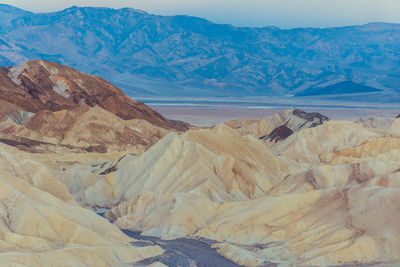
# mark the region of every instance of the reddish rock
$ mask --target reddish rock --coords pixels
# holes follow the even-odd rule
[[[125,94],[117,87],[97,76],[84,74],[75,69],[52,62],[36,60],[27,62],[17,67],[3,68],[0,69],[0,100],[4,100],[17,106],[26,111],[33,112],[44,110],[56,111],[77,108],[80,104],[84,103],[92,107],[97,105],[113,113],[124,120],[137,119],[143,119],[157,126],[169,129],[184,130],[188,129],[188,124],[172,122],[166,119],[143,103],[132,99]]]

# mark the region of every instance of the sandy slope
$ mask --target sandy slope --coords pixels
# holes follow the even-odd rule
[[[140,175],[129,174],[122,160],[114,176],[134,184],[119,204],[106,214],[120,227],[141,230],[146,235],[160,236],[168,239],[189,235],[220,241],[215,246],[221,254],[240,264],[255,266],[264,262],[287,263],[306,266],[315,265],[342,265],[358,263],[398,262],[399,230],[396,223],[398,188],[397,174],[399,163],[397,139],[392,133],[385,133],[378,129],[366,128],[356,123],[344,121],[331,121],[312,128],[300,130],[284,140],[269,147],[252,136],[243,137],[223,125],[215,129],[190,131],[179,137],[167,136],[143,155],[127,164]],[[230,156],[238,168],[232,167],[236,183],[244,177],[243,184],[238,184],[233,187],[226,183],[217,188],[222,191],[214,191],[218,183],[210,184],[204,192],[204,181],[195,189],[185,186],[192,179],[200,181],[202,177],[209,179],[216,174],[204,172],[208,166],[204,163],[200,169],[195,167],[206,159],[214,163],[213,167],[216,173],[225,165],[212,154]],[[232,198],[216,198],[205,192],[219,192],[220,197],[225,194]],[[193,148],[187,154],[181,150],[188,141]],[[232,188],[238,188],[247,198],[237,198],[237,191]],[[257,188],[263,188],[258,194],[248,195],[244,192],[257,192]],[[129,179],[120,177],[122,168]],[[151,166],[143,165],[138,162],[151,162]],[[256,154],[261,147],[265,154]],[[162,161],[163,155],[168,155],[168,160]],[[178,139],[179,146],[172,144]]]
[[[260,120],[241,119],[225,123],[213,128],[173,132],[172,128],[146,119],[125,119],[109,106],[78,103],[52,96],[54,92],[38,96],[69,107],[65,109],[47,110],[38,107],[33,115],[21,106],[6,103],[0,110],[0,264],[11,263],[29,265],[113,266],[121,264],[150,263],[155,258],[169,258],[160,247],[150,243],[145,246],[136,246],[129,243],[133,241],[119,229],[138,230],[142,235],[171,240],[184,237],[213,239],[213,249],[236,264],[251,266],[274,264],[301,266],[322,266],[400,262],[399,198],[400,194],[400,119],[362,119],[355,121],[330,121],[320,113],[309,114],[295,109],[287,110]],[[38,69],[27,69],[27,64],[19,70],[9,70],[7,81],[27,94],[18,82],[37,79]],[[38,64],[51,73],[58,65],[34,62],[29,64]],[[61,68],[61,74],[70,73],[73,80],[81,74],[69,69]],[[61,96],[70,92],[59,84],[54,93]],[[104,219],[90,210],[108,209]],[[177,245],[176,257],[182,244],[172,241],[166,244]],[[204,257],[216,257],[207,247]],[[71,92],[82,92],[83,85]],[[44,94],[48,88],[37,88]],[[172,247],[164,246],[169,254]],[[108,84],[112,93],[115,88]]]
[[[0,176],[0,265],[18,263],[30,266],[63,266],[67,263],[71,266],[108,266],[123,263],[130,263],[163,253],[159,247],[136,248],[128,244],[133,240],[123,234],[118,228],[89,210],[82,208],[76,203],[63,184],[59,182],[46,166],[38,162],[29,154],[8,146],[0,144],[1,171]]]

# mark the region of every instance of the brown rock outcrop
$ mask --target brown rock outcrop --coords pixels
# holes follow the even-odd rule
[[[35,113],[27,112],[21,108],[9,102],[0,99],[0,122],[10,119],[15,122],[18,123],[22,123],[31,118],[34,114]]]
[[[141,102],[133,100],[116,87],[99,77],[82,73],[70,67],[65,66],[52,62],[38,60],[27,62],[19,66],[0,70],[0,99],[14,104],[24,110],[35,113],[44,110],[56,111],[73,109],[84,103],[92,107],[97,105],[107,110],[125,120],[138,119],[142,119],[148,121],[153,124],[164,128],[180,130],[186,130],[188,125],[183,123],[171,122],[164,118],[159,114]]]
[[[136,153],[140,153],[146,150],[166,134],[169,133],[167,129],[158,127],[146,121],[140,120],[124,120],[98,106],[92,107],[83,104],[78,107],[68,111],[64,110],[55,112],[47,111],[40,111],[25,124],[25,128],[45,136],[57,139],[59,144],[66,145],[74,147],[87,148],[89,152],[97,147],[103,147],[109,150],[130,150]]]
[[[59,151],[67,149],[76,151],[100,152],[129,150],[134,153],[142,153],[170,131],[186,131],[190,126],[183,122],[168,120],[141,102],[135,101],[126,95],[118,88],[96,76],[84,74],[72,68],[47,61],[36,60],[27,62],[19,66],[0,69],[0,138],[4,141],[26,151],[34,152]]]
[[[124,120],[98,106],[92,107],[83,104],[72,110],[64,110],[53,112],[48,110],[40,111],[21,125],[12,120],[4,121],[0,123],[0,139],[8,140],[21,148],[31,148],[31,152],[43,150],[52,150],[69,149],[75,151],[100,152],[104,153],[108,151],[124,151],[128,150],[132,153],[142,153],[150,147],[170,131],[154,125],[144,120]]]

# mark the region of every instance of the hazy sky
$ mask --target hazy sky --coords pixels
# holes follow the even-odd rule
[[[400,0],[0,0],[0,3],[10,4],[28,10],[38,12],[45,12],[59,10],[73,5],[82,6],[103,6],[115,8],[126,7],[131,7],[144,10],[150,13],[165,15],[183,14],[202,17],[218,23],[227,23],[239,26],[261,26],[274,25],[282,28],[303,27],[325,27],[351,25],[380,21],[385,22],[400,22]]]

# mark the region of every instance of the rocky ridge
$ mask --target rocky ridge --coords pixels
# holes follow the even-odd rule
[[[305,28],[283,29],[272,27],[255,28],[216,24],[204,19],[187,16],[160,16],[149,14],[143,11],[129,8],[116,9],[85,7],[72,7],[53,13],[32,13],[5,5],[0,5],[0,34],[0,66],[17,65],[32,59],[44,59],[69,65],[87,73],[98,75],[116,84],[132,96],[150,96],[154,95],[173,96],[197,96],[302,95],[345,93],[364,93],[363,99],[373,102],[378,98],[387,102],[399,101],[394,91],[400,90],[398,77],[400,28],[399,24],[373,23],[365,25],[322,29]],[[360,102],[360,97],[356,95],[354,99]]]
[[[155,245],[141,248],[130,245],[134,240],[124,235],[118,228],[94,213],[79,206],[67,189],[55,176],[50,168],[36,159],[33,154],[25,152],[4,144],[0,144],[0,159],[1,164],[0,179],[0,230],[1,234],[0,243],[0,264],[5,265],[44,266],[48,265],[61,266],[66,262],[76,266],[107,266],[131,263],[162,254],[163,250]]]
[[[240,119],[230,121],[225,124],[233,129],[242,135],[252,135],[268,143],[276,143],[284,140],[294,133],[302,130],[303,129],[315,127],[322,124],[327,121],[329,121],[329,118],[319,113],[307,113],[302,110],[296,109],[289,109],[275,115],[258,120]]]
[[[245,181],[246,187],[239,183],[234,187],[228,187],[229,181],[222,187],[230,195],[235,196],[238,189],[248,188],[249,192],[257,192],[256,185],[264,180],[261,192],[242,199],[218,198],[212,193],[216,186],[211,184],[207,190],[201,189],[206,183],[202,182],[200,186],[183,190],[165,183],[169,178],[162,176],[151,176],[159,182],[148,182],[158,187],[152,187],[132,176],[130,182],[138,181],[142,186],[135,186],[130,198],[126,193],[125,198],[105,215],[121,228],[141,230],[144,235],[157,236],[168,239],[186,236],[216,240],[214,246],[221,254],[239,264],[250,266],[261,266],[268,263],[291,264],[298,266],[339,266],[343,265],[398,262],[397,252],[387,246],[398,244],[397,235],[386,235],[398,232],[392,212],[396,205],[399,149],[397,133],[362,127],[358,123],[343,121],[325,121],[320,125],[300,130],[280,142],[267,145],[243,130],[244,136],[238,135],[238,128],[231,130],[225,124],[210,130],[190,131],[181,136],[186,140],[192,135],[197,137],[190,139],[209,151],[213,151],[220,155],[230,155],[241,168],[233,169],[235,179],[255,177],[258,179]],[[192,174],[190,166],[176,164],[172,170],[164,163],[162,172],[155,163],[153,170],[157,173],[177,174],[174,179],[196,178],[197,173]],[[256,160],[249,161],[256,149],[246,144],[250,151],[240,147],[246,139],[270,153],[254,157],[264,159],[272,165],[258,175],[256,170],[261,166],[270,166],[265,163],[259,165]],[[139,162],[153,153],[162,154],[170,148],[161,145],[172,137],[168,136],[163,139],[151,149],[128,165],[140,171]],[[217,173],[227,163],[219,162],[204,151],[202,158],[211,158]],[[290,110],[264,120],[271,121],[286,114],[292,115],[294,110]],[[199,171],[197,181],[213,175]],[[178,152],[181,160],[189,160],[189,154]],[[115,175],[121,180],[119,170],[124,169],[122,160]],[[261,175],[270,172],[279,167],[279,172],[274,175]],[[187,177],[177,172],[177,168],[188,173]],[[243,155],[247,160],[243,166],[239,160]],[[220,140],[214,133],[221,133],[224,138]],[[392,119],[391,125],[396,124],[398,119]],[[246,166],[254,171],[246,172]],[[143,170],[149,169],[143,164]]]
[[[1,231],[0,246],[0,265],[49,266],[64,266],[65,262],[77,266],[111,266],[133,264],[164,253],[163,249],[157,245],[139,246],[131,245],[135,240],[122,233],[119,228],[93,212],[80,206],[65,184],[59,178],[59,173],[85,161],[111,160],[117,155],[122,155],[126,153],[141,154],[169,132],[184,130],[187,124],[169,121],[142,103],[132,100],[116,87],[97,77],[84,74],[73,69],[55,63],[42,61],[31,61],[17,67],[0,70],[0,218]]]
[[[67,261],[76,266],[110,266],[132,264],[160,266],[173,261],[169,244],[180,246],[186,242],[199,242],[236,264],[246,266],[284,265],[305,266],[343,266],[399,263],[400,244],[398,220],[400,175],[400,119],[362,118],[356,121],[333,121],[320,114],[291,109],[260,120],[240,119],[208,129],[177,130],[163,117],[126,119],[118,115],[123,113],[101,104],[91,106],[90,97],[79,101],[73,101],[41,86],[35,92],[19,86],[17,78],[35,81],[33,73],[25,69],[17,75],[3,76],[18,93],[0,95],[0,249],[0,264],[45,265],[60,266]],[[153,237],[142,243],[125,235],[121,229]],[[57,65],[35,62],[48,67],[39,71],[45,73]],[[39,110],[25,109],[30,100]],[[158,244],[162,239],[173,241],[162,243],[165,252]],[[116,95],[108,103],[125,97]],[[99,217],[94,211],[105,214]]]
[[[171,131],[186,131],[190,126],[186,123],[168,120],[142,103],[133,100],[116,87],[98,77],[82,73],[72,68],[45,61],[30,61],[16,67],[4,68],[0,71],[0,104],[0,129],[3,142],[27,149],[34,150],[50,150],[71,149],[77,151],[94,151],[101,152],[130,150],[135,153],[141,153],[146,150],[167,133]]]
[[[98,106],[114,114],[124,120],[139,119],[145,120],[157,126],[169,129],[174,129],[180,125],[167,120],[141,102],[135,101],[126,95],[118,88],[97,76],[88,75],[69,67],[52,62],[40,60],[29,61],[16,67],[2,68],[0,72],[0,99],[13,104],[19,107],[24,111],[36,113],[42,110],[56,111],[65,110],[70,110],[76,108],[81,104],[85,104],[91,107]],[[185,124],[182,124],[178,130],[185,130]]]

